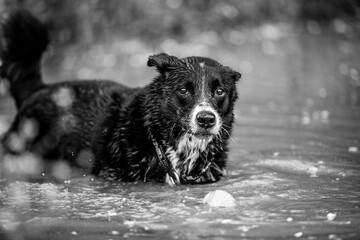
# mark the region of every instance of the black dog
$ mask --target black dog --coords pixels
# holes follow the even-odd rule
[[[134,89],[109,81],[71,81],[50,85],[42,83],[39,63],[43,52],[49,43],[47,29],[27,12],[21,11],[12,15],[3,27],[3,36],[5,44],[1,53],[2,64],[1,69],[1,77],[9,80],[11,93],[14,97],[19,111],[10,129],[3,139],[4,148],[13,153],[28,151],[36,152],[46,158],[64,158],[79,166],[79,157],[85,151],[92,153],[86,155],[86,161],[92,162],[92,172],[101,176],[128,181],[144,180],[165,181],[170,184],[215,182],[225,174],[227,147],[234,119],[233,112],[234,103],[237,98],[236,83],[241,78],[241,74],[209,58],[199,57],[189,57],[181,59],[163,53],[149,57],[148,66],[154,66],[161,74],[144,88]]]

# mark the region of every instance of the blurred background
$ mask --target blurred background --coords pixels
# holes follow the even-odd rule
[[[2,20],[14,9],[21,7],[29,10],[50,26],[52,43],[43,60],[43,70],[46,82],[55,82],[67,79],[111,79],[133,86],[145,86],[156,74],[154,70],[145,66],[149,54],[164,52],[181,57],[197,55],[210,57],[241,72],[243,77],[239,85],[240,99],[236,114],[240,123],[258,122],[262,124],[293,127],[306,126],[307,130],[313,127],[339,127],[340,131],[345,128],[360,135],[360,127],[356,124],[360,117],[359,41],[360,31],[360,0],[271,0],[229,0],[225,1],[207,0],[124,0],[120,1],[80,0],[75,1],[67,0],[0,0],[0,11]],[[3,85],[1,92],[0,114],[6,117],[14,115],[15,109]]]

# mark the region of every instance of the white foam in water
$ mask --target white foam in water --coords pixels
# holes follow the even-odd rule
[[[303,160],[291,159],[266,159],[261,161],[260,160],[259,165],[267,167],[276,170],[284,172],[303,174],[309,175],[311,177],[318,177],[319,174],[339,174],[340,170],[341,169],[336,169],[329,166],[325,166],[322,161],[315,162]]]
[[[336,213],[328,213],[327,216],[327,220],[329,221],[333,221],[335,219],[336,215]]]

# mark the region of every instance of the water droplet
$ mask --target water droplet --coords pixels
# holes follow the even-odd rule
[[[293,218],[289,217],[285,220],[288,222],[292,222],[293,220]]]
[[[303,232],[298,232],[293,235],[298,238],[299,238],[303,236]]]
[[[77,235],[79,234],[75,231],[70,232],[71,235]]]

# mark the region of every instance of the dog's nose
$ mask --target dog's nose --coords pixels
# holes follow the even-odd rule
[[[206,111],[202,111],[197,114],[196,119],[199,126],[205,128],[210,128],[214,126],[216,121],[215,116],[212,112]]]

